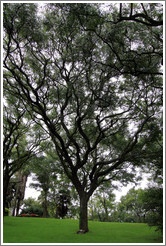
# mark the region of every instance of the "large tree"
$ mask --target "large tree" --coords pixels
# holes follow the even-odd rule
[[[120,11],[120,20],[118,9],[115,4],[109,12],[100,8],[100,4],[65,3],[50,4],[44,8],[44,16],[38,21],[41,14],[37,14],[35,4],[13,4],[4,3],[4,79],[10,94],[15,96],[24,103],[26,109],[34,120],[47,131],[53,142],[61,165],[78,192],[80,200],[80,219],[79,232],[88,232],[87,204],[90,197],[99,185],[109,180],[118,179],[127,180],[131,171],[133,176],[137,163],[133,162],[136,154],[141,153],[143,145],[139,141],[144,136],[142,132],[149,122],[160,115],[161,107],[162,80],[161,63],[162,43],[156,38],[161,31],[162,22],[157,25],[146,25],[140,21],[136,21],[137,17],[147,19],[147,15],[133,17],[133,11],[130,20],[122,18],[122,5]],[[162,17],[157,14],[162,8],[161,4],[153,7],[151,17],[159,22]],[[143,11],[149,13],[150,3],[142,6]],[[125,8],[130,10],[130,6],[126,4]]]

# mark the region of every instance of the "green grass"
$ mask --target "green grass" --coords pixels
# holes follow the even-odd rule
[[[4,243],[157,243],[162,242],[161,238],[154,228],[149,228],[147,224],[131,223],[121,223],[99,222],[89,221],[89,232],[85,234],[75,234],[78,229],[78,220],[72,220],[68,219],[60,220],[55,219],[33,218],[7,217],[4,217]]]

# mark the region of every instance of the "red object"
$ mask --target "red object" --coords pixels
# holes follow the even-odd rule
[[[31,217],[29,216],[38,217],[38,215],[36,214],[20,214],[20,216]]]

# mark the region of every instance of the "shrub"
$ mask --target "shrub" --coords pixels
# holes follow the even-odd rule
[[[7,216],[9,215],[9,210],[10,209],[6,208],[5,209],[4,215]]]
[[[22,213],[20,214],[35,214],[41,217],[43,215],[43,211],[42,207],[35,205],[37,206],[32,206],[34,205],[27,207],[29,208],[23,209],[22,208]]]

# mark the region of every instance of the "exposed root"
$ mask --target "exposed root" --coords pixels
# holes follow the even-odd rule
[[[89,231],[85,230],[80,230],[76,232],[78,233],[76,234],[84,234]]]

